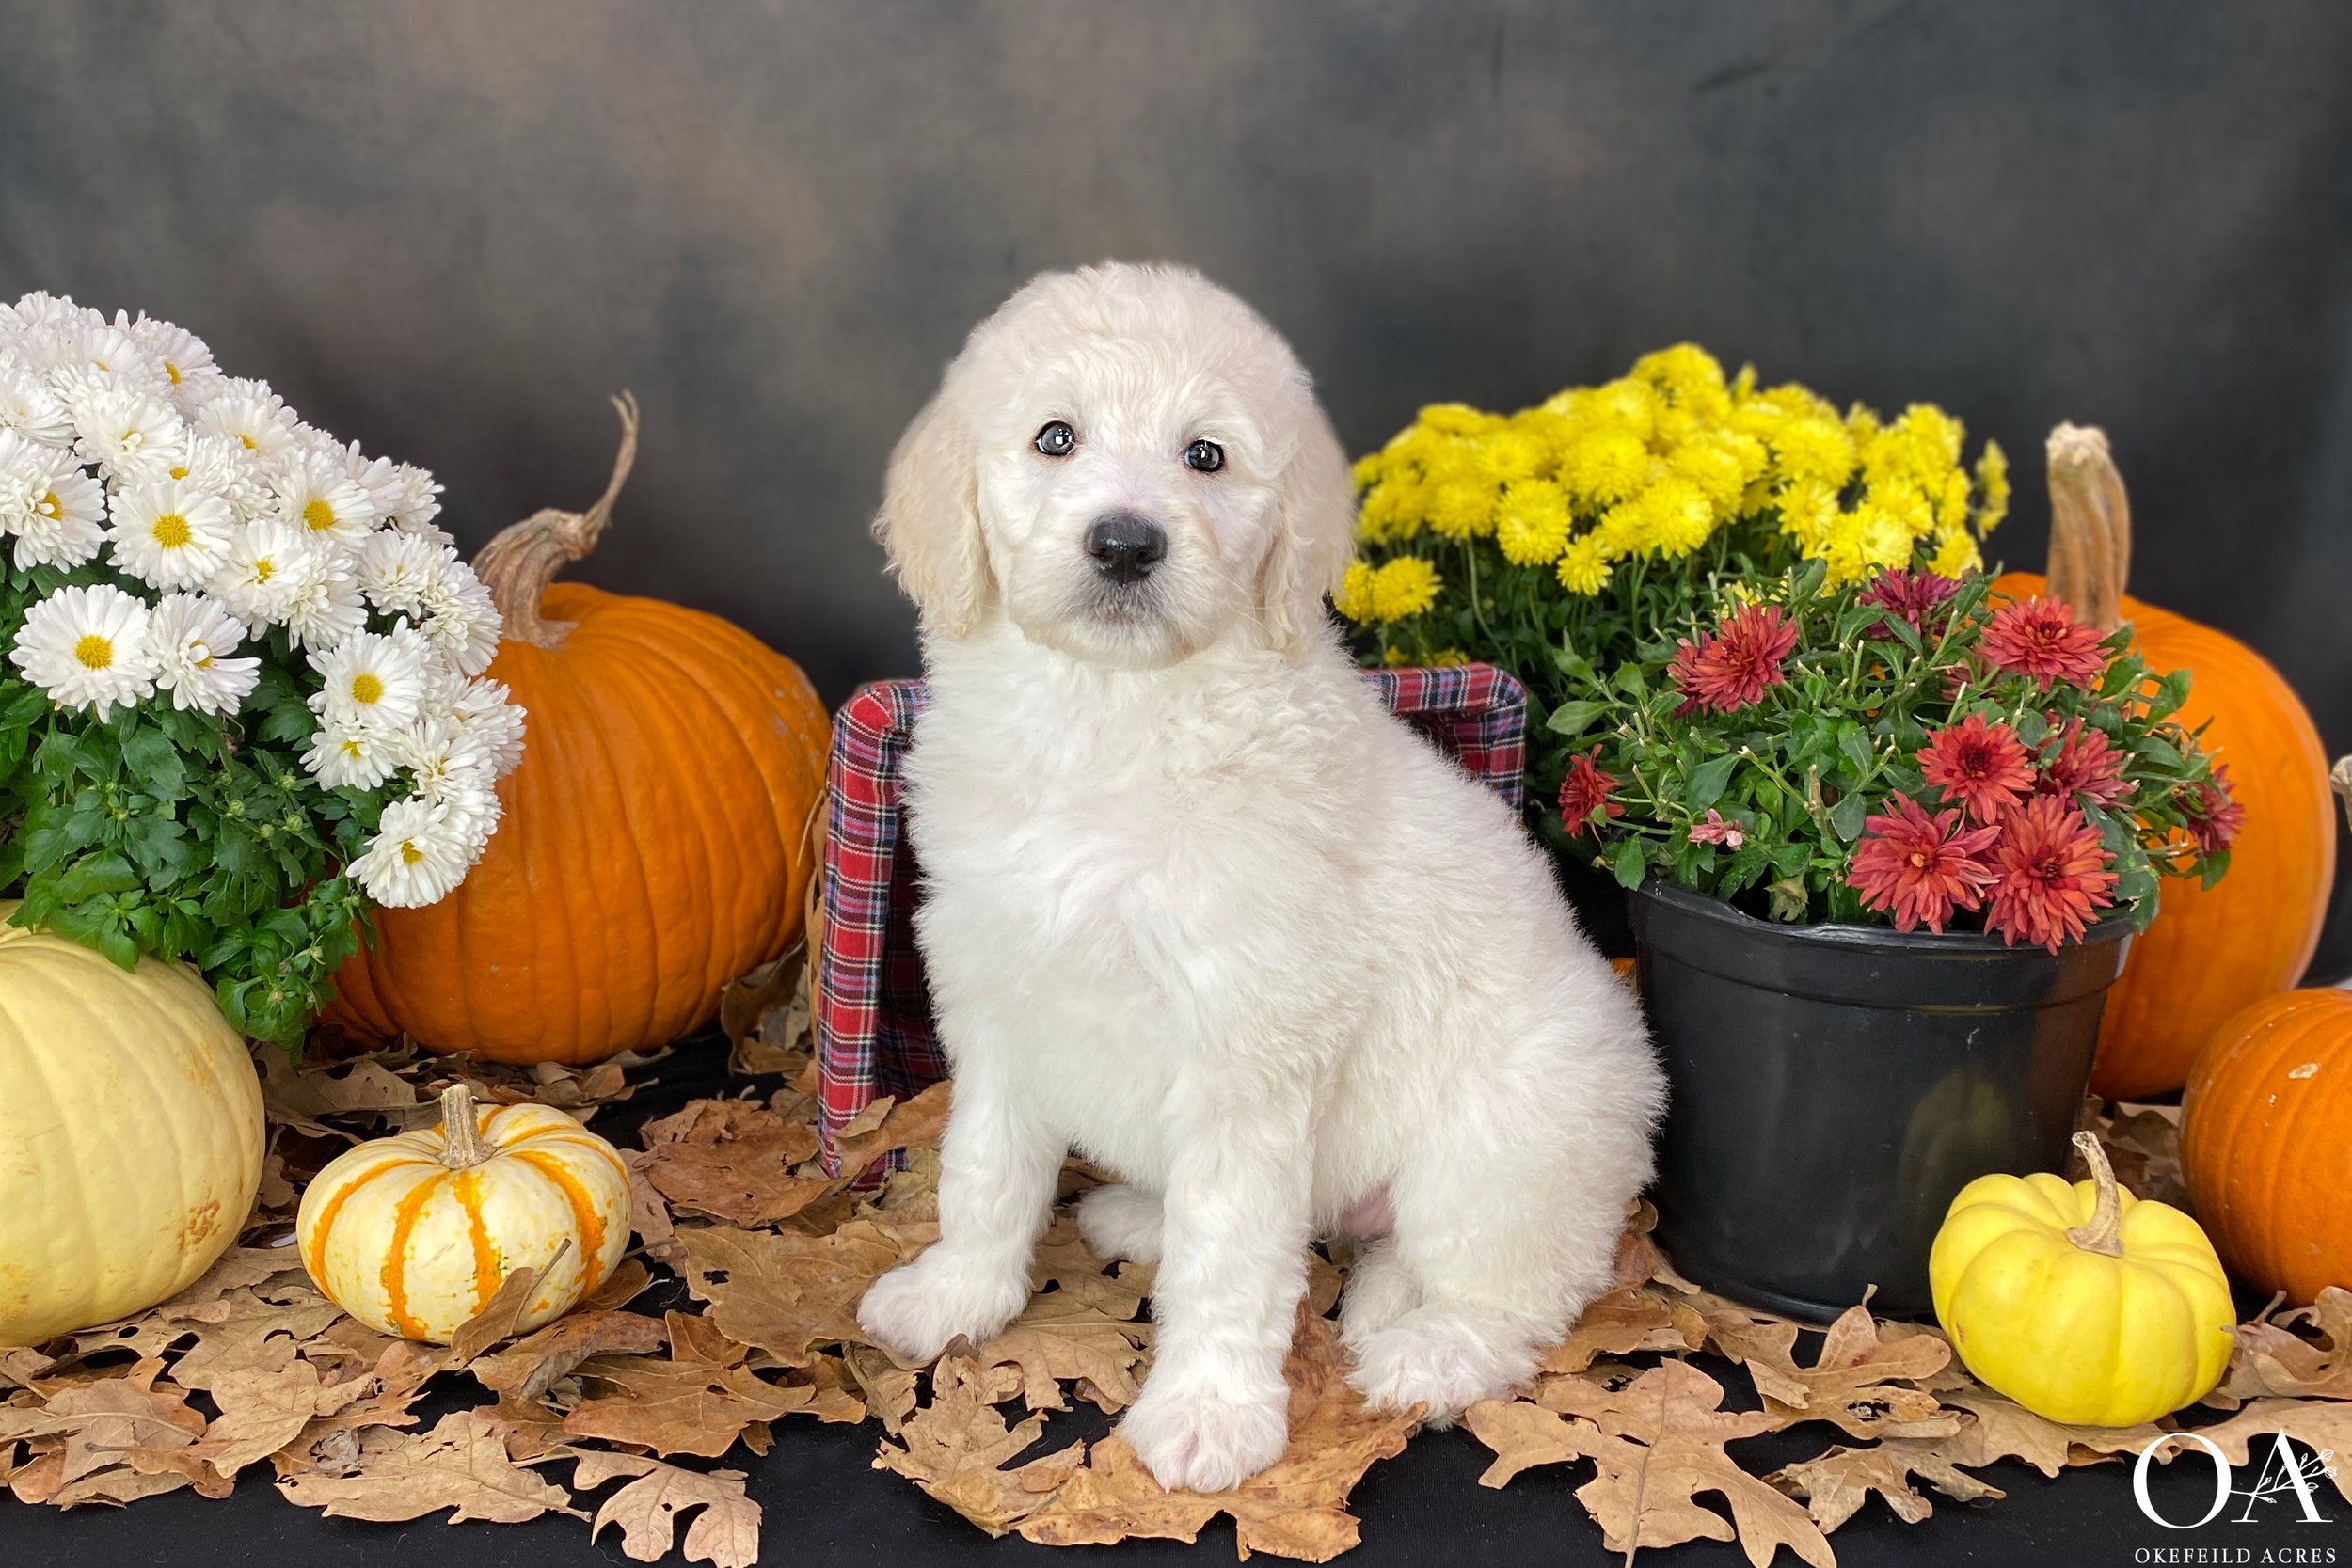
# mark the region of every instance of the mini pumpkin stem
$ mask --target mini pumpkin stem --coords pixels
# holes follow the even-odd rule
[[[2122,600],[2129,578],[2131,542],[2129,503],[2103,430],[2062,423],[2053,430],[2045,445],[2052,512],[2046,578],[2049,594],[2065,602],[2081,621],[2106,633],[2122,621]]]
[[[498,533],[474,558],[473,567],[501,614],[501,637],[550,649],[561,644],[573,624],[542,619],[539,608],[543,591],[563,567],[590,554],[609,523],[613,504],[634,465],[640,417],[634,396],[626,390],[612,399],[621,418],[622,436],[604,494],[585,513],[546,508]]]
[[[439,1098],[443,1148],[439,1161],[451,1170],[464,1170],[491,1159],[493,1148],[482,1136],[474,1101],[469,1089],[462,1081],[447,1088]]]
[[[2095,1187],[2094,1211],[2086,1225],[2068,1228],[2067,1239],[2080,1248],[2112,1257],[2122,1257],[2123,1249],[2120,1240],[2121,1192],[2108,1159],[2097,1136],[2087,1130],[2074,1133],[2072,1142],[2082,1153],[2090,1168]]]
[[[2348,823],[2352,823],[2352,755],[2338,759],[2330,775],[2330,782],[2343,805]]]

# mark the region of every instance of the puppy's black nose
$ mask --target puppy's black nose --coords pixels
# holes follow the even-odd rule
[[[1167,554],[1167,536],[1160,524],[1133,513],[1105,514],[1091,524],[1086,535],[1086,547],[1100,573],[1118,585],[1129,585],[1143,579]]]

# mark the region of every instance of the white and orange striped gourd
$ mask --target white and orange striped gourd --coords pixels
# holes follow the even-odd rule
[[[443,1344],[490,1300],[510,1273],[528,1266],[547,1271],[516,1331],[532,1329],[568,1311],[610,1275],[627,1251],[629,1234],[629,1173],[614,1148],[563,1112],[535,1104],[477,1109],[467,1087],[458,1084],[441,1095],[442,1125],[360,1144],[322,1169],[304,1195],[295,1227],[301,1255],[314,1284],[353,1317],[383,1333]]]

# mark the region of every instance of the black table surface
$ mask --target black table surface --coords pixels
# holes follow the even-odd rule
[[[2085,1467],[2050,1480],[2013,1461],[1977,1473],[2008,1494],[2003,1500],[1961,1505],[1931,1493],[1933,1518],[1905,1526],[1876,1497],[1831,1538],[1841,1565],[1911,1565],[2352,1564],[2352,1505],[2324,1483],[2314,1494],[2324,1523],[2308,1523],[2293,1492],[2253,1499],[2254,1466],[2241,1467],[2227,1509],[2201,1528],[2166,1528],[2142,1513],[2128,1463]],[[0,1488],[0,1568],[283,1565],[287,1568],[511,1568],[528,1564],[627,1563],[616,1528],[592,1543],[585,1521],[548,1515],[524,1525],[446,1525],[431,1518],[395,1526],[326,1518],[278,1497],[266,1465],[249,1469],[231,1497],[215,1501],[184,1490],[118,1508],[95,1505],[66,1512],[20,1504]],[[879,1426],[827,1426],[787,1418],[774,1422],[772,1451],[757,1458],[739,1451],[713,1465],[746,1471],[749,1494],[763,1506],[760,1562],[849,1568],[967,1562],[1072,1565],[1093,1560],[1228,1562],[1236,1555],[1231,1520],[1213,1520],[1197,1544],[1140,1541],[1096,1548],[1046,1548],[1011,1537],[993,1541],[898,1476],[872,1468]],[[1572,1492],[1592,1475],[1587,1463],[1529,1470],[1498,1491],[1476,1483],[1493,1456],[1479,1441],[1459,1430],[1420,1433],[1400,1457],[1375,1465],[1352,1495],[1363,1543],[1343,1560],[1353,1568],[1437,1563],[1597,1565],[1619,1561]],[[679,1048],[631,1100],[599,1113],[595,1127],[626,1142],[643,1118],[744,1083],[723,1076],[723,1047],[699,1042]],[[2201,1517],[2214,1503],[2215,1468],[2201,1453],[2148,1469],[2149,1497],[2162,1516],[2185,1523]],[[1733,1453],[1756,1471],[1814,1456],[1838,1438],[1834,1429],[1814,1425],[1734,1445]],[[1748,1560],[1737,1544],[1702,1541],[1641,1556],[1646,1561],[1727,1568]],[[1084,1406],[1050,1420],[1041,1452],[1102,1430]],[[419,1406],[425,1416],[489,1400],[463,1385]],[[549,1478],[568,1481],[570,1465],[557,1461]],[[584,1498],[588,1511],[618,1482]]]

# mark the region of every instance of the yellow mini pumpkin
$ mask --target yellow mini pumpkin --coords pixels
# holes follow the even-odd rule
[[[2166,1415],[2199,1399],[2218,1382],[2230,1357],[2235,1316],[2227,1277],[2211,1243],[2193,1219],[2165,1203],[2137,1200],[2119,1187],[2095,1135],[2082,1132],[2074,1138],[2091,1167],[2092,1180],[2072,1184],[2046,1173],[1980,1177],[1957,1194],[1932,1246],[1930,1270],[1935,1313],[1965,1367],[1981,1382],[2048,1419],[2081,1426],[2129,1426]]]
[[[546,1271],[517,1329],[535,1328],[568,1311],[612,1274],[626,1251],[629,1235],[629,1176],[616,1149],[563,1112],[535,1104],[479,1110],[461,1084],[441,1096],[442,1124],[359,1145],[330,1163],[305,1191],[295,1228],[303,1260],[317,1287],[355,1318],[381,1332],[441,1344],[484,1307],[512,1272],[529,1266]]]
[[[234,1240],[251,1206],[264,1157],[264,1122],[259,1083],[244,1041],[222,1015],[208,986],[186,966],[144,958],[129,972],[76,942],[0,924],[0,1347],[32,1343],[139,1311],[176,1293],[202,1275]],[[0,901],[1,924],[18,906]]]

